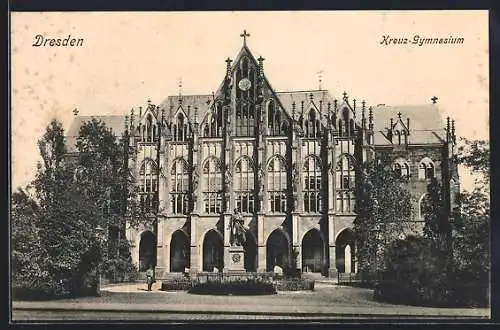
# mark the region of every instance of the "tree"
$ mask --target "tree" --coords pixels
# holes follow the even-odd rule
[[[490,181],[489,142],[482,140],[470,140],[462,139],[464,145],[460,148],[457,157],[457,162],[467,167],[476,175],[476,185],[472,191],[461,192],[459,198],[459,211],[455,216],[455,229],[453,238],[455,271],[456,280],[462,283],[478,283],[488,287],[491,267],[490,260],[490,200],[489,191]]]
[[[52,282],[47,268],[46,252],[40,240],[38,225],[38,217],[39,207],[35,201],[31,198],[25,190],[20,188],[11,195],[11,221],[12,275],[14,294],[16,298],[19,289],[34,287],[50,286]]]
[[[436,250],[443,258],[451,255],[451,226],[448,215],[445,209],[445,205],[442,196],[441,188],[439,183],[435,177],[432,177],[429,182],[427,188],[427,194],[425,200],[423,201],[424,227],[423,229],[424,237],[429,238],[433,243]]]
[[[42,245],[45,250],[47,259],[47,270],[54,281],[61,283],[66,291],[71,291],[74,287],[73,283],[80,281],[74,277],[81,275],[76,271],[80,266],[82,254],[95,244],[94,233],[92,223],[95,216],[94,210],[80,193],[73,179],[73,173],[68,158],[64,138],[64,131],[60,122],[53,120],[38,143],[43,162],[39,164],[37,175],[33,183],[40,205],[38,228]]]
[[[105,248],[106,256],[103,272],[114,277],[117,272],[122,273],[130,268],[131,263],[128,243],[125,238],[125,221],[137,228],[139,221],[145,219],[138,205],[134,182],[129,174],[127,157],[130,151],[126,135],[119,140],[108,127],[100,120],[92,119],[81,126],[77,140],[78,158],[76,166],[78,185],[79,190],[92,205],[91,206],[95,211],[95,224],[107,229],[109,234],[112,228],[117,228],[117,236],[112,238],[108,236]],[[130,217],[131,212],[134,216]]]
[[[354,223],[358,245],[357,249],[359,261],[359,266],[362,271],[377,272],[383,268],[383,258],[384,252],[393,240],[408,232],[411,227],[411,221],[413,217],[413,206],[411,194],[406,187],[405,178],[400,177],[388,166],[382,162],[377,164],[373,163],[366,164],[361,171],[361,185],[358,193],[359,197],[356,207],[358,215]]]

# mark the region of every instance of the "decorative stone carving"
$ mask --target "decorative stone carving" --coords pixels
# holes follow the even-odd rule
[[[226,169],[225,173],[224,178],[226,185],[230,185],[232,181],[232,175],[230,170],[229,167],[226,167]]]
[[[292,181],[293,191],[297,191],[297,189],[299,181],[299,175],[296,162],[293,164],[292,165]]]
[[[197,190],[199,183],[199,169],[197,165],[194,165],[193,170],[193,192],[194,194]]]
[[[230,239],[230,244],[233,246],[241,246],[243,245],[245,241],[245,237],[246,229],[244,226],[244,221],[240,213],[236,208],[231,218],[230,225],[231,232]]]

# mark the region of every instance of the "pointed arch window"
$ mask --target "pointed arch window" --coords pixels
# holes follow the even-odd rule
[[[354,159],[349,155],[342,155],[337,163],[336,170],[336,185],[337,191],[336,202],[336,211],[340,213],[349,213],[354,212],[355,198],[354,192],[355,190],[355,166]]]
[[[236,207],[240,212],[245,213],[254,213],[254,174],[253,165],[251,161],[248,157],[242,157],[235,163],[234,172],[234,188],[236,200]]]
[[[268,185],[269,207],[270,212],[279,212],[284,213],[287,209],[287,196],[286,192],[287,186],[287,175],[285,163],[283,159],[278,156],[274,156],[270,161],[267,170]]]
[[[156,163],[150,159],[145,159],[140,168],[139,175],[139,194],[141,210],[146,213],[155,212],[157,208],[157,195],[158,173]]]
[[[320,133],[320,129],[321,125],[316,113],[314,109],[310,109],[306,120],[304,124],[305,137],[308,137],[313,138],[318,137]]]
[[[408,163],[404,158],[399,158],[394,161],[393,165],[393,169],[396,175],[400,177],[407,178],[411,177],[410,176],[410,168]]]
[[[143,142],[155,142],[157,139],[158,134],[156,122],[154,121],[153,117],[150,113],[146,116],[145,127],[144,126],[143,129],[142,134],[142,138]]]
[[[281,113],[279,109],[280,108],[277,108],[274,100],[269,100],[267,107],[267,111],[268,117],[267,123],[268,127],[269,135],[279,135],[282,133],[281,130]]]
[[[304,180],[304,212],[321,212],[321,187],[322,185],[321,164],[319,159],[313,156],[310,156],[305,159],[303,170]]]
[[[212,214],[217,214],[221,212],[222,196],[222,174],[220,161],[216,157],[211,157],[204,163],[203,170],[204,189],[203,193],[204,205],[205,213]]]
[[[420,161],[419,165],[418,178],[421,179],[430,179],[434,177],[435,175],[435,168],[434,164],[430,158],[426,157]]]
[[[187,141],[187,140],[190,135],[190,129],[185,117],[182,113],[179,113],[176,118],[175,124],[173,126],[173,139],[174,141],[183,142]]]
[[[427,211],[428,207],[430,204],[430,197],[428,193],[424,193],[420,198],[419,200],[418,211],[418,218],[422,219],[424,218]]]
[[[354,135],[356,128],[356,126],[353,118],[350,118],[350,111],[346,106],[342,111],[342,115],[340,119],[338,121],[338,126],[339,136],[344,137],[349,137]]]
[[[188,210],[188,206],[189,186],[188,163],[183,159],[176,159],[173,164],[171,170],[171,196],[172,214],[187,214]]]
[[[207,117],[204,125],[203,126],[203,137],[222,137],[222,106],[221,102],[217,102],[213,107],[211,113]]]

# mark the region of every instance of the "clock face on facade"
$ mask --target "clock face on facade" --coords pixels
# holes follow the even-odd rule
[[[251,83],[249,79],[245,78],[244,78],[239,81],[238,86],[241,90],[246,91],[251,88]]]

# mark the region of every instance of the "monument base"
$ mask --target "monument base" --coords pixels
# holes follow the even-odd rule
[[[229,264],[227,268],[228,273],[229,272],[243,272],[245,271],[244,262],[244,251],[243,247],[239,246],[234,246],[236,247],[230,247],[229,250]]]

